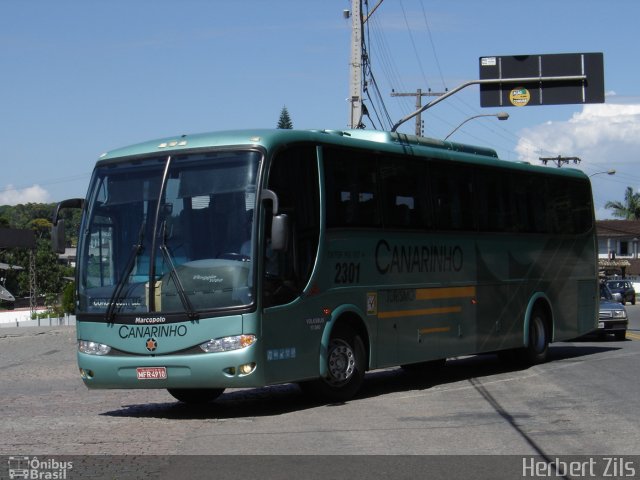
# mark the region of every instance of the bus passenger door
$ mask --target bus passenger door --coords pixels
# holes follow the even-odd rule
[[[322,310],[320,306],[314,307],[317,300],[304,294],[312,273],[318,251],[320,228],[318,164],[315,145],[298,145],[279,152],[273,159],[268,174],[267,188],[277,195],[279,203],[279,214],[287,214],[290,227],[288,247],[285,251],[272,252],[269,246],[271,212],[265,206],[263,242],[261,295],[263,308],[262,335],[266,356],[266,378],[268,383],[274,383],[311,378],[319,372],[319,348],[322,331]]]

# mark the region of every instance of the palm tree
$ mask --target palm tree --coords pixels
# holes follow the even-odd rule
[[[612,215],[615,217],[630,220],[640,220],[640,192],[635,192],[634,194],[632,187],[626,187],[624,198],[624,203],[617,201],[609,201],[605,204],[605,208],[613,210]]]

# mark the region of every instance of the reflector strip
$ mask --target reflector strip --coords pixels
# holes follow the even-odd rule
[[[378,312],[378,318],[395,318],[411,316],[417,316],[434,315],[452,313],[459,313],[463,310],[461,306],[452,306],[448,307],[438,307],[422,309],[405,310],[384,312]]]
[[[476,297],[476,290],[475,286],[465,286],[463,287],[437,288],[425,288],[416,290],[416,300],[429,300],[438,299],[461,298]]]
[[[423,335],[433,333],[443,333],[448,332],[452,329],[451,328],[447,326],[448,327],[439,327],[425,328],[419,329],[419,334]]]

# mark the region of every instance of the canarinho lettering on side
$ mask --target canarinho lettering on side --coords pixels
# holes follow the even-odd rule
[[[458,245],[399,245],[391,244],[382,238],[377,244],[375,250],[375,256],[376,268],[380,274],[401,273],[453,272],[458,272],[463,269],[464,257],[462,248]]]

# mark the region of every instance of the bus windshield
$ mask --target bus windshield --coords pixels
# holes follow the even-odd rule
[[[198,312],[250,305],[254,297],[252,287],[254,248],[253,231],[257,173],[261,155],[258,151],[234,151],[165,156],[102,163],[96,168],[89,191],[87,209],[79,246],[79,306],[79,312],[104,314],[107,321],[116,316],[146,312],[189,313],[192,318]]]

